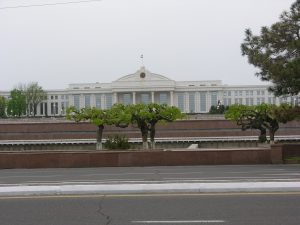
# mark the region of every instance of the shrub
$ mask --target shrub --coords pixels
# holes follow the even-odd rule
[[[124,136],[117,135],[113,136],[114,137],[109,136],[104,145],[106,149],[129,149],[130,147],[130,143],[128,142],[128,138]]]

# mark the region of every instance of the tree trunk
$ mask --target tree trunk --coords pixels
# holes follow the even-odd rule
[[[97,127],[97,137],[96,150],[100,150],[104,149],[102,147],[102,136],[104,127],[105,126],[101,125]]]
[[[271,130],[269,131],[270,133],[270,144],[274,144],[274,140],[275,132]]]
[[[141,128],[142,137],[143,145],[143,149],[148,149],[148,145],[147,141],[148,137],[148,132],[147,128]]]
[[[151,149],[155,149],[156,148],[154,139],[153,142],[151,139]]]
[[[259,142],[263,143],[267,141],[266,134],[266,129],[260,129]]]
[[[150,137],[151,145],[151,149],[155,149],[155,133],[156,129],[155,131],[155,125],[152,125],[150,131]]]
[[[273,121],[271,124],[271,128],[269,129],[270,137],[270,143],[273,144],[274,144],[275,138],[275,132],[279,129],[279,125],[277,121]]]

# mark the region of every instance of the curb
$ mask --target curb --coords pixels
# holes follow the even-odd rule
[[[28,185],[6,186],[0,187],[0,196],[29,196],[44,195],[42,196],[51,195],[71,195],[94,194],[140,194],[163,193],[226,193],[267,192],[300,192],[300,182],[240,182],[238,183],[187,183],[141,184],[98,184],[86,185],[82,184],[68,185]]]

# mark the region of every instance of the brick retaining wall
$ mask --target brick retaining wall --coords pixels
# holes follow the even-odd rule
[[[0,169],[15,168],[65,168],[96,167],[112,167],[145,166],[170,166],[193,165],[207,165],[230,164],[267,164],[271,163],[269,149],[246,149],[244,150],[208,151],[141,151],[109,152],[98,152],[94,151],[86,152],[87,151],[78,152],[5,152],[0,153]]]
[[[271,148],[250,148],[226,150],[201,150],[189,151],[185,150],[177,151],[164,151],[160,150],[152,151],[111,151],[107,152],[103,151],[87,151],[69,152],[65,151],[29,152],[0,152],[0,169],[17,168],[65,168],[96,167],[111,167],[134,166],[170,166],[193,165],[214,165],[227,164],[231,165],[236,164],[272,164],[283,163],[283,157],[292,153],[296,153],[299,157],[300,144],[279,144],[275,145],[272,145]]]
[[[96,128],[95,126],[85,122],[77,123],[70,122],[34,123],[17,123],[0,123],[0,140],[23,140],[46,139],[79,139],[96,138]],[[258,130],[253,130],[241,131],[241,129],[232,122],[225,120],[185,120],[183,121],[179,121],[158,125],[156,135],[158,137],[212,137],[219,136],[217,137],[228,136],[253,136],[258,135]],[[140,131],[136,128],[131,126],[127,128],[123,129],[110,126],[107,126],[104,131],[104,137],[116,134],[123,134],[130,138],[131,137],[140,137]],[[300,135],[300,121],[294,121],[286,124],[281,124],[279,129],[276,135]]]

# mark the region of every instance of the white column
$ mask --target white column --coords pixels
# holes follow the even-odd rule
[[[91,100],[90,98],[91,109],[93,107],[96,107],[96,95],[95,94],[91,94],[91,98],[90,96]]]
[[[46,105],[47,103],[47,114],[48,116],[52,116],[51,111],[51,102],[47,102]]]
[[[136,92],[134,92],[132,93],[133,99],[133,104],[136,104]]]
[[[154,103],[154,92],[151,92],[151,102]]]
[[[113,93],[113,104],[117,103],[118,101],[117,97],[117,93],[115,93],[117,92]]]
[[[61,115],[62,113],[61,100],[57,100],[57,105],[58,103],[57,107],[58,105],[58,115]]]
[[[84,95],[82,94],[80,94],[80,99],[79,97],[80,101],[80,104],[79,102],[80,108],[80,109],[85,107],[84,103],[85,105],[84,100]]]
[[[174,106],[174,95],[173,91],[170,91],[170,106]]]

